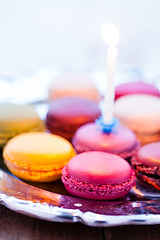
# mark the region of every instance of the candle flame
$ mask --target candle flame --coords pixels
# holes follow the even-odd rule
[[[119,38],[119,33],[117,29],[113,24],[107,23],[103,25],[102,28],[102,36],[105,42],[110,46],[116,46],[118,44]]]

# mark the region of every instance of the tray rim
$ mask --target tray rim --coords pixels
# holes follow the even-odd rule
[[[27,200],[22,200],[18,198],[12,196],[8,196],[4,193],[0,193],[0,200],[1,204],[10,209],[16,212],[32,217],[53,222],[80,222],[86,225],[96,227],[110,227],[114,226],[133,225],[149,225],[160,224],[160,214],[148,214],[118,215],[104,215],[91,212],[83,212],[78,209],[68,209],[60,207],[50,205],[46,203],[35,203],[31,201]]]

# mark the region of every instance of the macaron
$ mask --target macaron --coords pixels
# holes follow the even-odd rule
[[[132,164],[135,169],[136,175],[142,184],[143,183],[147,184],[159,190],[160,190],[160,142],[154,142],[156,143],[151,143],[141,147],[138,151],[136,156],[134,156],[131,160]]]
[[[64,185],[68,192],[76,196],[89,199],[106,200],[110,200],[120,198],[126,195],[135,184],[135,172],[131,168],[127,161],[120,157],[116,155],[103,152],[96,151],[94,152],[88,152],[79,154],[71,159],[68,163],[63,169],[62,174],[62,181]]]
[[[65,98],[60,98],[53,101],[47,114],[46,119],[46,125],[48,129],[50,132],[61,136],[69,140],[72,138],[76,130],[82,125],[89,122],[93,122],[96,118],[98,118],[100,114],[100,110],[97,102],[88,99],[73,97],[63,97]]]
[[[75,157],[75,151],[70,143],[65,139],[61,137],[52,134],[39,132],[32,133],[26,133],[16,136],[9,141],[4,148],[3,153],[4,162],[10,171],[16,176],[25,180],[39,182],[47,182],[59,179],[61,177],[61,173],[64,166],[74,155]]]
[[[34,106],[32,105],[22,105],[10,103],[1,103],[0,106],[0,146],[1,148],[6,144],[8,140],[16,135],[27,132],[38,131],[44,131],[44,125],[42,121],[40,119],[38,115]]]
[[[135,95],[130,95],[124,96],[118,99],[115,103],[114,109],[114,113],[115,117],[119,119],[121,123],[122,124],[131,129],[134,131],[138,139],[143,145],[152,142],[159,141],[160,139],[160,98],[154,96],[142,94],[133,94]]]
[[[64,75],[60,75],[54,78],[49,88],[48,95],[50,100],[63,97],[78,97],[85,98],[99,102],[101,100],[101,96],[96,87],[93,80],[88,75],[82,74],[62,74]]]
[[[120,156],[128,160],[129,161],[130,159],[136,152],[139,147],[139,143],[138,142],[135,134],[129,129],[121,125],[117,126],[111,133],[104,133],[100,125],[99,125],[95,123],[90,123],[82,126],[77,130],[72,140],[72,143],[78,153],[86,152],[91,151],[101,151],[115,154]]]
[[[156,96],[160,97],[160,92],[158,88],[153,84],[150,84],[143,81],[136,81],[134,82],[129,82],[118,85],[115,89],[115,100],[123,96],[133,94],[144,94]]]

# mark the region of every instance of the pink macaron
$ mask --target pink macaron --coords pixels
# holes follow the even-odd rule
[[[78,154],[79,153],[91,151],[101,151],[116,154],[128,160],[129,161],[131,156],[132,157],[135,153],[136,154],[138,147],[139,149],[139,144],[137,140],[136,135],[129,129],[128,128],[121,125],[117,126],[112,132],[108,134],[103,132],[101,126],[95,123],[90,123],[82,126],[77,130],[72,140],[72,143]]]
[[[155,85],[146,83],[147,82],[139,81],[134,81],[136,82],[131,82],[125,83],[118,85],[115,89],[115,100],[123,96],[133,94],[146,94],[160,97],[160,93],[158,89]]]
[[[151,143],[144,146],[139,149],[136,156],[132,158],[131,162],[135,169],[136,175],[142,184],[143,183],[147,184],[159,190],[160,190],[160,142],[154,142],[156,143]]]
[[[135,184],[135,173],[127,161],[120,157],[116,155],[97,151],[92,152],[88,152],[79,154],[72,158],[68,163],[63,169],[62,174],[62,181],[64,185],[68,192],[76,196],[84,198],[102,200],[110,200],[120,198],[126,195]]]

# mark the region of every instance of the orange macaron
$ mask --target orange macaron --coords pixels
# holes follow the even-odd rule
[[[21,134],[11,139],[6,145],[3,151],[3,155],[4,161],[10,171],[16,176],[25,180],[39,182],[47,182],[56,180],[60,178],[62,170],[64,166],[72,157],[76,155],[75,151],[71,144],[65,139],[59,136],[53,134],[41,132],[34,132],[32,133],[27,133]]]

